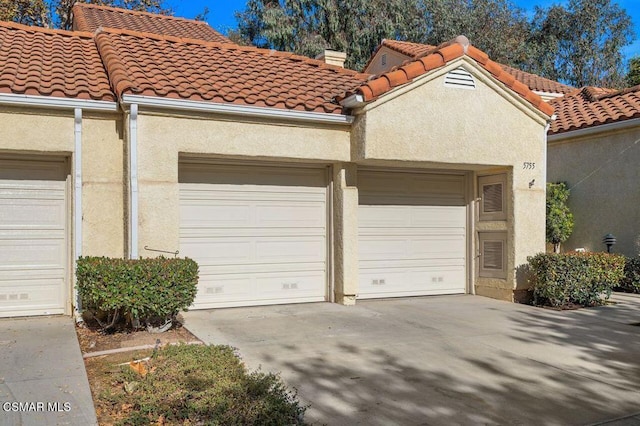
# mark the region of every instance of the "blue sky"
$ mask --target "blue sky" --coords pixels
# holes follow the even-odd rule
[[[187,18],[192,18],[203,11],[205,6],[209,8],[208,22],[214,28],[224,33],[229,29],[237,27],[234,15],[235,10],[243,10],[247,0],[169,0],[166,3],[171,6],[175,12],[175,15]],[[640,6],[637,0],[617,0],[613,2],[618,4],[627,11],[631,17],[635,26],[636,36],[636,41],[630,46],[624,49],[625,57],[630,58],[636,56],[640,56]],[[535,6],[547,7],[555,3],[566,3],[566,1],[558,0],[536,0],[532,1],[520,0],[511,0],[517,5],[526,11],[532,13]]]

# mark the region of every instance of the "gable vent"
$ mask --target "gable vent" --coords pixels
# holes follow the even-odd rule
[[[461,67],[458,68],[447,73],[445,77],[444,84],[447,87],[452,87],[466,89],[476,89],[475,82],[472,75],[468,71]]]

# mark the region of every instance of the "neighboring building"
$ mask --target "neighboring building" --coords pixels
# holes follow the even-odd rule
[[[394,67],[398,66],[405,62],[427,54],[436,48],[433,46],[405,41],[389,40],[384,39],[378,47],[368,62],[363,72],[367,73],[376,74],[388,71]],[[513,68],[506,65],[499,64],[502,69],[519,81],[527,86],[535,93],[539,95],[546,101],[560,97],[575,90],[574,88],[549,79],[545,78]]]
[[[584,248],[590,251],[602,251],[607,248],[602,242],[603,236],[610,233],[617,237],[617,243],[611,250],[630,256],[639,255],[640,221],[640,211],[638,207],[640,196],[640,85],[623,91],[617,91],[586,87],[551,102],[556,111],[557,119],[553,121],[549,133],[548,164],[548,180],[552,182],[566,181],[570,190],[569,206],[575,218],[575,228],[571,237],[562,247],[566,250]]]
[[[194,258],[200,264],[200,285],[194,308],[324,301],[352,304],[359,298],[471,293],[513,301],[528,285],[516,271],[528,256],[544,250],[546,127],[553,109],[461,36],[413,59],[393,71],[373,76],[287,53],[240,46],[218,39],[199,22],[79,4],[74,7],[76,28],[95,32],[64,32],[0,22],[0,244],[0,316],[72,313],[74,261],[80,255],[125,257],[154,256],[163,250]]]

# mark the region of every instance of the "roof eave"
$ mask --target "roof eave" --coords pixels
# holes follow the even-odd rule
[[[633,118],[610,123],[597,125],[555,134],[549,134],[547,140],[550,142],[560,141],[566,139],[581,137],[612,131],[624,130],[633,127],[640,126],[640,118]]]
[[[236,115],[253,118],[259,118],[280,119],[286,121],[293,121],[324,124],[349,125],[353,122],[353,116],[348,115],[292,110],[264,107],[258,107],[246,105],[214,103],[203,101],[196,101],[181,99],[164,98],[149,96],[124,94],[121,98],[121,105],[127,105],[136,104],[140,106],[144,106],[154,108],[207,113]]]
[[[118,110],[118,105],[116,102],[96,100],[90,100],[70,98],[64,98],[43,96],[6,93],[0,93],[0,105],[4,105],[26,107],[24,106],[33,107],[63,109],[74,109],[78,108],[89,111],[101,111],[114,112]]]

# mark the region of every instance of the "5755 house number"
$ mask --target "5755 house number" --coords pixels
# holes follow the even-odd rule
[[[523,165],[523,169],[527,169],[531,170],[535,169],[536,165],[536,163],[534,162],[524,162]]]

